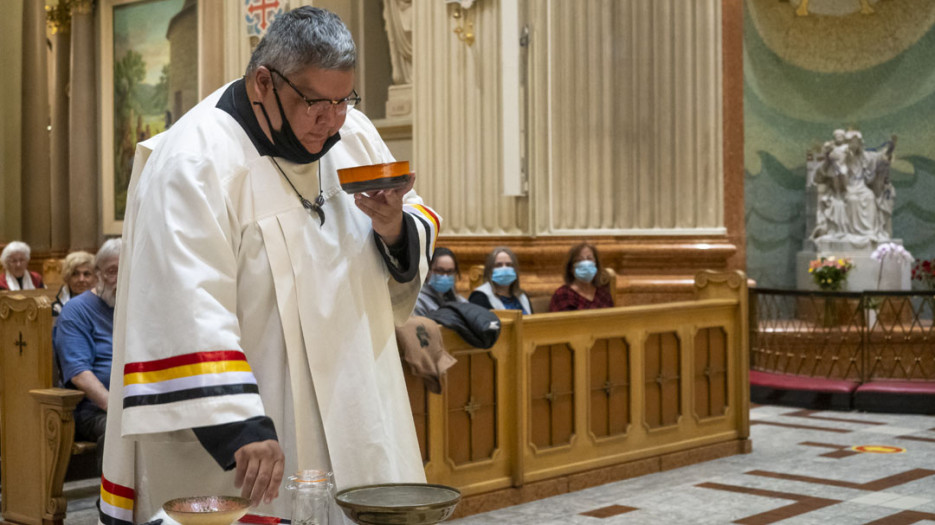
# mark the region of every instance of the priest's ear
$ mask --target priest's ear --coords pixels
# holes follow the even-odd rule
[[[262,101],[266,99],[271,93],[273,89],[273,79],[270,70],[265,66],[259,66],[254,72],[254,76],[252,89],[254,98]]]

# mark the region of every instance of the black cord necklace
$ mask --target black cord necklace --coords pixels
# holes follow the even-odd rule
[[[320,220],[320,226],[323,226],[325,219],[325,214],[323,208],[324,200],[321,179],[321,166],[319,161],[318,168],[319,193],[314,202],[309,201],[296,188],[274,157],[270,158],[281,174],[292,188],[300,200],[303,206],[309,213],[314,212],[317,214]]]

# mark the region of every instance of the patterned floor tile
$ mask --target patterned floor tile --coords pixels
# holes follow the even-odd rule
[[[935,420],[932,416],[820,411],[803,411],[788,407],[761,405],[750,411],[753,452],[605,485],[447,522],[453,525],[638,525],[758,523],[777,523],[783,525],[853,525],[870,523],[896,525],[935,521]],[[84,486],[66,491],[70,509],[64,525],[90,525],[98,522],[94,505],[97,495],[97,484],[92,480]],[[844,455],[853,445],[875,445],[903,446],[905,454],[858,454]],[[637,509],[601,518],[581,514],[614,506]],[[842,453],[838,459],[827,454]]]

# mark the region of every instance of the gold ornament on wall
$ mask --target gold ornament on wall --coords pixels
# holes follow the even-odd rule
[[[464,41],[469,47],[473,44],[475,39],[473,7],[475,0],[445,0],[448,5],[449,15],[455,20],[457,25],[453,31],[458,36],[459,40]]]

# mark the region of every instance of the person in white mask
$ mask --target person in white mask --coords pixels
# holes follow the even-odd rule
[[[603,273],[596,247],[587,243],[581,243],[571,248],[565,265],[564,278],[565,284],[556,290],[550,302],[550,312],[606,308],[614,306],[612,296],[608,286],[599,284]]]
[[[432,258],[429,275],[420,292],[413,314],[417,316],[424,316],[428,313],[436,310],[446,304],[457,302],[468,302],[465,298],[456,292],[455,284],[460,275],[459,266],[455,255],[450,249],[443,247],[436,247]]]
[[[502,246],[493,249],[486,259],[484,270],[484,283],[475,289],[468,298],[470,302],[489,309],[498,310],[520,310],[524,315],[533,313],[529,300],[525,292],[520,288],[519,267],[516,255],[507,247]]]

